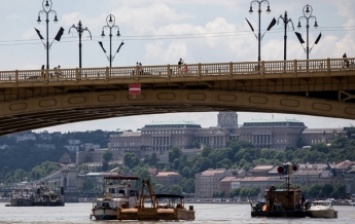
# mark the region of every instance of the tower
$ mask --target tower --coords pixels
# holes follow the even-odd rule
[[[217,116],[217,127],[221,129],[237,129],[238,127],[238,114],[235,112],[219,112]]]

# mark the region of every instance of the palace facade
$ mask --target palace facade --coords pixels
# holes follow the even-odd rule
[[[334,129],[308,129],[303,122],[293,119],[253,120],[245,123],[241,126],[238,125],[238,114],[235,112],[219,112],[217,116],[217,126],[213,127],[203,128],[198,124],[191,121],[175,122],[157,122],[146,125],[138,131],[123,131],[111,136],[109,146],[110,150],[125,152],[130,151],[134,152],[141,151],[165,151],[170,149],[175,146],[184,149],[189,149],[204,146],[209,146],[215,149],[219,149],[224,148],[229,141],[236,140],[241,140],[249,142],[255,146],[261,148],[283,149],[288,146],[307,146],[319,142],[329,143],[338,135],[345,135],[345,130],[340,128]]]

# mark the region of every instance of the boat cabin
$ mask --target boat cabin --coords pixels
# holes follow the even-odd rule
[[[300,190],[298,189],[275,189],[275,187],[269,187],[271,188],[265,190],[265,196],[266,204],[268,210],[275,210],[276,208],[281,206],[283,210],[289,211],[291,210],[300,209],[302,204],[304,203],[304,199]]]

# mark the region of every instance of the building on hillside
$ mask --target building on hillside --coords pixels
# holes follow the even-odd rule
[[[159,172],[154,178],[156,182],[157,183],[166,186],[176,185],[180,185],[181,184],[182,176],[176,172]]]
[[[39,138],[43,140],[49,141],[52,140],[53,137],[51,135],[48,131],[44,131],[39,133]]]
[[[63,146],[69,150],[69,151],[76,152],[80,150],[80,147],[81,141],[76,139],[69,139],[68,141],[68,145]]]
[[[56,148],[55,144],[51,144],[42,143],[38,144],[35,144],[37,148],[39,148],[47,150],[52,150],[56,149]]]
[[[207,170],[202,172],[195,175],[195,197],[198,198],[212,198],[215,193],[219,193],[219,183],[224,177],[228,176],[232,176],[232,172],[230,170],[220,169],[209,169]]]
[[[279,178],[281,177],[271,176],[259,176],[255,177],[245,177],[240,179],[240,188],[259,188],[262,193],[265,189],[271,188],[269,187],[274,186],[284,183],[284,179]]]
[[[302,139],[303,145],[309,146],[313,144],[320,143],[328,144],[332,142],[337,136],[344,136],[346,135],[346,131],[342,128],[326,128],[324,129],[305,129],[302,133]]]
[[[317,184],[322,184],[320,185],[328,184],[332,185],[339,184],[344,184],[343,178],[339,176],[334,176],[334,174],[330,171],[332,170],[301,170],[294,172],[291,177],[291,182],[296,185],[303,186],[311,186]]]
[[[345,160],[341,162],[334,165],[333,168],[337,176],[339,176],[343,177],[344,182],[346,186],[346,193],[349,194],[355,194],[355,161]]]
[[[323,185],[328,184],[334,187],[338,185],[346,185],[346,194],[350,195],[355,193],[355,163],[347,160],[337,164],[309,164],[311,163],[303,164],[298,164],[298,170],[291,172],[290,181],[292,185],[299,186],[311,186],[317,184]],[[218,192],[225,192],[225,197],[229,197],[230,193],[233,189],[244,188],[259,188],[261,193],[266,189],[268,189],[272,186],[277,186],[285,183],[286,175],[281,175],[275,171],[279,166],[257,166],[250,170],[253,171],[257,170],[259,172],[254,172],[254,176],[251,176],[249,171],[249,176],[236,176],[235,172],[231,175],[226,176],[221,179],[218,184]],[[203,190],[207,191],[205,186],[210,184],[213,174],[206,172],[203,178],[199,178],[205,180],[197,182],[197,178],[196,177],[195,185],[196,193]],[[258,170],[263,170],[262,173]],[[272,167],[272,169],[268,168]]]
[[[218,192],[223,192],[225,197],[229,197],[232,190],[240,188],[240,183],[237,178],[238,177],[232,176],[226,176],[221,180],[219,181],[218,186]]]
[[[81,144],[80,147],[81,150],[97,150],[101,148],[101,146],[97,144],[87,143],[83,143],[85,144]]]
[[[223,131],[216,127],[212,127],[208,128],[202,128],[195,133],[195,141],[202,145],[202,147],[207,146],[209,146],[215,149],[220,149],[224,147],[226,145],[228,137],[227,132]]]
[[[306,127],[303,122],[298,121],[294,119],[289,119],[285,118],[287,119],[255,120],[249,122],[245,122],[240,128],[240,134],[239,139],[250,142],[255,146],[259,148],[268,148],[283,149],[287,146],[294,146],[298,144],[301,139],[301,135]]]
[[[77,166],[83,163],[97,163],[102,164],[104,154],[110,149],[96,149],[98,150],[79,151],[77,151],[76,156],[76,164]],[[111,161],[119,161],[123,160],[121,153],[116,151],[112,151],[113,155]]]
[[[195,133],[202,128],[200,125],[189,121],[185,121],[181,122],[171,122],[173,123],[165,122],[157,122],[145,125],[140,132],[142,133],[141,138],[142,150],[162,151],[170,150],[173,146],[178,146],[183,149],[184,148],[192,148],[195,138]]]
[[[355,165],[352,165],[350,169],[343,174],[345,184],[346,188],[346,192],[348,195],[355,194]]]
[[[32,140],[33,141],[37,140],[36,135],[36,134],[30,131],[23,131],[25,132],[15,133],[10,135],[15,137],[17,142]]]
[[[140,150],[142,145],[141,142],[141,131],[137,131],[135,132],[131,131],[127,131],[125,132],[121,132],[117,134],[113,135],[110,136],[110,141],[109,145],[111,150],[116,151],[127,151],[125,152],[131,151],[135,151]]]
[[[269,172],[275,167],[272,165],[258,165],[254,167],[248,172],[248,176],[253,176],[255,177],[260,176],[269,176]]]
[[[125,152],[129,151],[134,152],[150,152],[157,151],[161,152],[166,151],[176,146],[182,149],[191,149],[197,146],[201,148],[208,145],[214,149],[223,149],[229,141],[236,140],[243,140],[251,143],[255,146],[261,148],[283,149],[288,146],[294,146],[301,145],[323,141],[327,143],[333,140],[337,135],[346,133],[340,129],[308,129],[303,122],[293,119],[280,119],[254,120],[246,122],[241,126],[238,126],[238,116],[236,112],[219,112],[217,116],[217,126],[213,127],[203,128],[199,125],[190,121],[176,122],[158,122],[147,124],[137,132],[119,130],[121,131],[116,134],[110,136],[109,146],[111,150]]]

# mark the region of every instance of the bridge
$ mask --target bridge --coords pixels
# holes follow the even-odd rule
[[[0,135],[22,131],[75,122],[134,115],[183,112],[234,111],[269,112],[311,115],[340,118],[355,119],[355,58],[339,58],[331,59],[275,61],[211,63],[207,64],[188,64],[186,68],[180,68],[176,65],[163,65],[136,67],[89,68],[77,69],[0,71]],[[130,95],[128,88],[131,83],[139,83],[141,87],[141,95]]]

